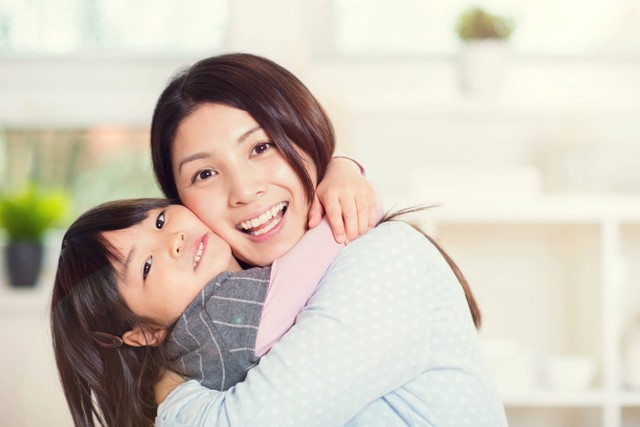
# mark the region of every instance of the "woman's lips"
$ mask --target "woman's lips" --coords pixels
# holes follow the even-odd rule
[[[280,202],[256,217],[242,222],[238,227],[239,229],[253,237],[258,237],[268,233],[280,224],[284,216],[284,214],[288,205],[288,202]]]

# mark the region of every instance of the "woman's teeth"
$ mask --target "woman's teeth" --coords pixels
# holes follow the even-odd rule
[[[204,247],[204,243],[205,242],[201,241],[197,250],[194,261],[193,265],[194,269],[198,264],[200,260],[201,256],[203,252]]]
[[[240,224],[242,230],[254,236],[258,236],[266,233],[272,229],[283,219],[281,214],[287,206],[286,202],[281,202],[269,210],[258,217],[245,221]]]

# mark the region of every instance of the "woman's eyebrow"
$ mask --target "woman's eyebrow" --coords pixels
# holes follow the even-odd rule
[[[238,139],[238,143],[242,143],[243,142],[253,133],[262,129],[260,125],[256,125],[256,126],[250,129],[241,135]]]
[[[178,171],[179,175],[183,166],[188,163],[194,161],[204,159],[209,157],[209,154],[205,152],[199,152],[201,153],[196,153],[186,157],[180,161]],[[260,125],[256,125],[256,126],[250,129],[241,135],[238,139],[238,143],[242,143],[252,134],[262,129]]]
[[[179,165],[179,169],[178,173],[180,174],[182,167],[187,163],[198,160],[204,159],[210,156],[209,155],[209,154],[205,152],[199,152],[201,153],[196,153],[189,156],[188,156],[180,161]]]

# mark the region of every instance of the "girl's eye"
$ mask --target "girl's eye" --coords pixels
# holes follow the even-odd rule
[[[145,263],[143,269],[143,279],[144,281],[147,277],[150,271],[152,263],[152,256],[145,261]]]
[[[195,173],[192,179],[192,183],[198,182],[200,181],[204,181],[214,176],[216,173],[214,170],[210,169],[205,169],[199,171]]]
[[[162,229],[163,225],[164,227],[165,219],[165,211],[163,211],[157,216],[156,221],[156,223],[155,224],[157,229]]]
[[[261,143],[255,146],[252,151],[250,155],[256,155],[261,154],[273,147],[273,143],[267,142],[263,143]]]

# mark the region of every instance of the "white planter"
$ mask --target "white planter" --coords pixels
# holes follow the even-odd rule
[[[484,40],[472,40],[464,43],[460,54],[458,70],[459,74],[459,80],[463,93],[473,96],[486,97],[495,97],[500,95],[501,89],[506,73],[508,49],[507,44],[504,40],[492,39]]]

